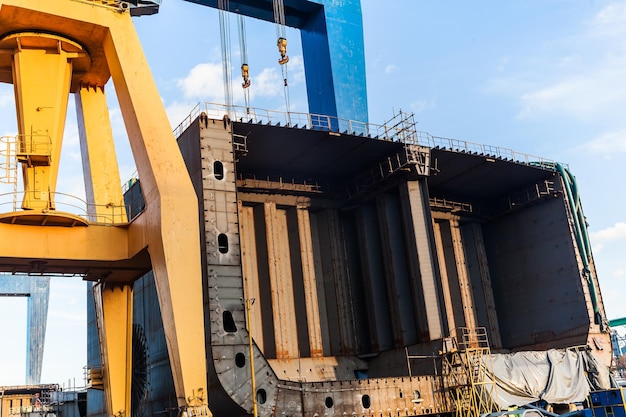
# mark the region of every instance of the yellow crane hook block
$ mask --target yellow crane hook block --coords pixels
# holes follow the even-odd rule
[[[243,63],[241,67],[242,76],[243,80],[242,86],[244,89],[249,87],[251,84],[249,77],[249,68],[248,64]]]
[[[281,59],[277,60],[280,65],[286,64],[289,60],[289,58],[287,55],[287,39],[281,36],[278,40],[277,44],[280,55],[281,55]]]

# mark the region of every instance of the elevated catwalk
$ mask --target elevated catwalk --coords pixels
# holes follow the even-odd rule
[[[218,417],[252,414],[253,401],[245,301],[250,299],[256,392],[259,415],[290,416],[354,415],[397,416],[449,413],[453,406],[442,385],[440,352],[455,329],[485,327],[492,351],[538,350],[588,345],[602,362],[610,360],[610,341],[593,315],[595,310],[604,311],[597,284],[588,285],[576,241],[573,218],[563,181],[553,163],[516,157],[512,159],[481,149],[424,146],[409,117],[398,121],[395,130],[372,131],[362,127],[360,134],[341,133],[312,122],[284,127],[256,119],[214,119],[200,113],[177,138],[195,188],[201,210],[205,320],[196,324],[206,335],[210,408]],[[135,324],[144,334],[143,386],[137,401],[149,415],[168,410],[173,395],[154,287],[149,274],[135,284]]]

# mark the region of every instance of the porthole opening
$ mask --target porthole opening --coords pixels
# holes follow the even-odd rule
[[[256,395],[258,404],[264,404],[267,400],[267,395],[265,390],[263,389],[258,389]]]
[[[325,406],[328,408],[332,408],[334,404],[333,399],[330,397],[326,397],[325,402]]]
[[[227,310],[223,312],[223,325],[224,331],[225,331],[229,333],[234,333],[238,330],[237,329],[234,319],[231,312]]]
[[[223,180],[224,178],[224,169],[223,165],[221,161],[214,161],[213,168],[215,180]]]
[[[363,408],[368,409],[371,407],[371,400],[369,395],[365,394],[366,395],[363,395],[361,399],[362,401]]]
[[[242,353],[240,352],[235,355],[235,363],[237,367],[242,368],[245,366],[246,360],[245,355]]]
[[[226,234],[222,233],[218,235],[218,249],[220,253],[224,254],[228,252],[229,248],[228,237]]]

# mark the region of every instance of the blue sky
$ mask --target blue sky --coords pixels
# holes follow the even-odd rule
[[[391,2],[362,0],[370,122],[382,123],[400,110],[415,113],[418,129],[434,135],[505,147],[569,164],[578,181],[591,235],[595,260],[608,318],[626,317],[626,303],[622,302],[626,289],[626,202],[624,181],[626,171],[626,1],[576,0],[532,0],[509,2],[493,0],[477,2],[396,0]],[[201,101],[224,102],[218,13],[214,10],[179,0],[164,0],[159,15],[136,18],[137,29],[173,128]],[[86,362],[85,327],[85,284],[76,279],[57,278],[53,281],[42,382],[82,385],[82,368]],[[281,74],[277,64],[276,33],[272,24],[246,19],[253,108],[284,109]],[[24,383],[26,300],[1,298],[0,316],[12,318],[0,322],[3,341],[0,351],[0,385]],[[77,128],[72,99],[70,103],[58,190],[83,197]],[[288,29],[291,111],[307,111],[299,33]],[[107,89],[122,178],[130,178],[134,168],[112,84]],[[15,134],[14,102],[11,86],[0,85],[0,134]],[[238,69],[240,64],[236,18],[230,18],[235,104],[243,104]]]

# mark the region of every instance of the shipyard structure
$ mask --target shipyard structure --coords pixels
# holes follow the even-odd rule
[[[489,383],[483,367],[492,353],[560,349],[586,352],[607,368],[611,358],[610,340],[603,321],[603,306],[586,238],[586,228],[572,175],[560,164],[499,148],[440,138],[416,131],[412,115],[401,114],[383,127],[320,116],[218,108],[203,104],[176,130],[178,143],[198,198],[199,212],[204,318],[197,317],[196,329],[205,335],[210,409],[217,416],[259,415],[288,416],[405,416],[441,414],[474,415],[483,406],[480,391],[492,393],[498,387]],[[176,414],[173,385],[153,278],[149,273],[134,285],[133,415]],[[140,179],[125,194],[132,213],[142,210]],[[97,367],[99,355],[93,342],[89,360]],[[94,395],[89,403],[92,413],[99,402]],[[457,352],[472,352],[455,358]]]
[[[13,83],[19,134],[0,138],[1,181],[14,186],[11,201],[0,214],[0,272],[41,277],[38,294],[47,301],[47,276],[79,277],[89,282],[88,391],[73,408],[82,416],[274,416],[279,417],[452,415],[470,417],[539,401],[576,409],[593,390],[610,388],[603,371],[608,371],[611,355],[610,340],[577,186],[566,166],[504,149],[437,137],[416,131],[412,114],[401,114],[382,126],[351,121],[367,114],[359,1],[324,0],[216,2],[220,12],[233,12],[275,21],[279,33],[288,25],[301,28],[310,114],[263,112],[249,108],[199,106],[173,134],[131,19],[132,13],[156,13],[159,0],[0,0],[0,82]],[[69,94],[75,98],[86,198],[84,212],[65,205],[65,196],[56,189]],[[122,193],[105,89],[112,79],[139,177]],[[28,387],[0,392],[3,417],[37,413],[27,395],[39,391],[41,356],[35,348],[29,354]],[[36,285],[4,277],[0,295],[31,296]],[[286,39],[279,36],[280,65],[287,64]],[[34,339],[42,339],[46,329],[35,325]],[[603,398],[591,404],[609,413]],[[194,1],[214,8],[216,1]],[[45,316],[43,304],[35,315]]]

